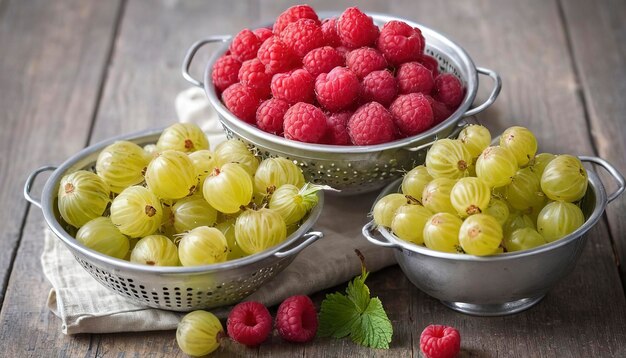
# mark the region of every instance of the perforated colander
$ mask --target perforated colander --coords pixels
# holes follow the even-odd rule
[[[64,175],[82,169],[92,169],[101,150],[118,140],[127,140],[142,146],[156,142],[162,130],[153,130],[111,139],[86,148],[58,167],[46,166],[35,170],[27,179],[24,190],[25,198],[42,209],[44,217],[49,227],[71,252],[82,267],[104,286],[124,296],[147,306],[177,311],[186,311],[212,308],[236,303],[249,295],[291,263],[298,253],[324,235],[320,232],[309,231],[320,216],[324,201],[323,192],[318,192],[319,201],[297,231],[292,234],[282,243],[261,253],[219,264],[191,267],[157,267],[137,264],[103,255],[84,246],[68,233],[69,229],[62,224],[57,209],[57,195],[59,183]],[[46,171],[53,171],[43,189],[41,202],[31,196],[30,189],[37,175]]]
[[[263,131],[235,117],[221,102],[211,81],[213,65],[217,59],[225,53],[230,43],[231,36],[213,36],[195,43],[188,50],[182,65],[183,76],[192,84],[204,88],[209,100],[218,113],[223,126],[230,137],[237,137],[256,147],[263,157],[281,156],[294,160],[302,169],[307,180],[319,184],[325,184],[341,190],[343,194],[354,194],[376,190],[381,188],[391,181],[424,161],[426,149],[437,139],[457,135],[464,124],[463,118],[475,115],[490,106],[496,100],[501,88],[501,81],[497,72],[484,68],[476,68],[468,54],[459,46],[440,33],[419,24],[392,16],[377,14],[369,14],[378,26],[392,20],[401,20],[414,27],[419,27],[426,40],[425,52],[438,60],[440,72],[452,73],[460,79],[466,88],[465,96],[459,108],[446,120],[425,132],[415,136],[379,145],[359,146],[342,146],[311,144],[290,140]],[[195,79],[189,74],[189,69],[194,56],[201,47],[211,43],[220,43],[220,47],[213,55],[206,65],[203,82]],[[483,103],[471,109],[478,87],[478,74],[488,75],[495,82],[489,98]],[[320,17],[327,18],[339,15],[330,13],[320,13]]]

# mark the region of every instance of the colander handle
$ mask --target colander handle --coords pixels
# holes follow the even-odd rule
[[[23,194],[26,200],[41,209],[42,207],[40,201],[36,199],[32,196],[30,192],[33,184],[36,178],[39,174],[43,172],[56,170],[58,168],[55,166],[48,165],[39,168],[35,170],[30,174],[26,180],[23,191]]]
[[[611,164],[605,160],[601,158],[597,157],[585,156],[579,156],[580,161],[589,162],[599,165],[605,169],[613,178],[616,182],[618,187],[615,191],[608,196],[608,202],[611,202],[624,192],[626,185],[625,179],[623,175]]]
[[[298,253],[316,241],[320,239],[324,236],[322,232],[316,231],[305,233],[302,237],[307,238],[297,246],[293,248],[286,251],[281,251],[274,253],[274,256],[281,258],[287,257]]]
[[[202,40],[200,40],[191,45],[191,46],[187,51],[182,64],[182,74],[185,79],[189,82],[195,86],[202,88],[204,86],[203,82],[199,81],[192,77],[189,71],[193,58],[199,49],[205,45],[210,43],[223,42],[227,42],[232,37],[225,35],[220,35],[216,36],[212,36]]]
[[[374,221],[371,221],[365,225],[362,229],[362,233],[369,242],[375,245],[390,248],[399,248],[398,245],[392,243],[381,238],[380,239],[374,236],[375,225]]]
[[[489,76],[494,82],[494,86],[489,96],[485,102],[471,109],[464,113],[463,117],[473,116],[481,112],[493,104],[501,91],[502,83],[501,79],[498,73],[492,70],[486,68],[478,67],[476,69],[477,73]]]

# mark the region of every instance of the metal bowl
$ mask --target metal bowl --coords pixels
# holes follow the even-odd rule
[[[580,206],[587,220],[580,228],[560,240],[526,251],[507,253],[484,257],[440,252],[399,239],[392,232],[382,227],[376,228],[372,221],[363,227],[362,233],[371,243],[387,248],[395,248],[395,257],[402,270],[411,282],[422,291],[438,299],[445,305],[457,311],[477,316],[495,316],[515,313],[529,308],[541,300],[551,288],[572,271],[587,239],[587,233],[600,219],[607,205],[623,192],[625,185],[623,176],[610,164],[602,159],[594,157],[579,157],[583,161],[598,164],[606,169],[618,184],[618,189],[607,197],[605,189],[595,172],[589,171],[589,186]],[[400,178],[384,189],[379,197],[399,191],[401,182]],[[375,230],[382,234],[376,237]]]
[[[155,143],[163,129],[142,132],[118,137],[98,143],[79,152],[58,167],[48,166],[37,169],[28,177],[24,189],[24,195],[27,200],[42,209],[45,220],[49,227],[71,252],[83,268],[102,285],[141,304],[157,308],[176,311],[186,311],[212,308],[236,303],[248,296],[290,264],[298,253],[324,235],[320,232],[309,231],[320,216],[324,202],[323,192],[318,192],[319,203],[310,213],[299,229],[288,237],[281,244],[254,255],[218,264],[190,267],[159,267],[137,264],[107,256],[88,248],[77,241],[62,223],[57,208],[57,194],[60,181],[64,175],[82,169],[92,169],[101,150],[118,140],[128,140],[141,146]],[[42,194],[41,202],[31,196],[30,192],[33,182],[39,173],[54,170],[45,185]]]
[[[494,102],[501,89],[501,81],[497,72],[484,68],[476,68],[471,58],[461,47],[443,35],[427,27],[404,19],[382,14],[369,14],[378,26],[392,20],[401,20],[414,27],[419,27],[426,40],[425,52],[438,59],[440,72],[453,73],[462,81],[466,88],[464,99],[458,109],[446,120],[425,132],[414,136],[379,145],[357,146],[344,146],[312,144],[290,140],[263,131],[237,118],[223,105],[211,81],[213,65],[217,59],[225,53],[230,43],[231,36],[213,36],[195,43],[188,50],[182,65],[183,77],[196,86],[204,88],[210,102],[217,112],[224,129],[230,137],[237,137],[257,148],[262,157],[281,156],[291,159],[301,166],[307,180],[314,183],[328,185],[340,190],[347,195],[373,191],[381,188],[418,164],[423,163],[425,156],[425,150],[434,140],[447,137],[455,137],[464,125],[462,119],[480,113]],[[212,56],[205,68],[204,82],[194,79],[188,72],[194,56],[200,47],[211,43],[221,43],[220,47]],[[478,74],[487,75],[494,81],[494,86],[488,99],[483,103],[471,109],[478,87]],[[335,13],[319,13],[321,19],[339,15]]]

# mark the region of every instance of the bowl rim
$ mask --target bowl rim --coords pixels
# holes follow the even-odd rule
[[[404,138],[381,144],[360,146],[348,146],[308,143],[292,140],[266,132],[236,117],[223,105],[211,80],[213,66],[219,57],[226,52],[232,39],[224,40],[218,50],[213,52],[205,68],[204,75],[204,90],[212,106],[219,114],[220,120],[228,122],[228,127],[233,127],[238,130],[237,134],[251,141],[250,136],[259,138],[275,145],[285,146],[294,149],[313,152],[340,154],[353,154],[372,153],[390,149],[411,147],[425,140],[439,139],[438,133],[453,128],[465,117],[464,113],[469,110],[476,96],[478,88],[478,75],[475,64],[467,52],[459,45],[444,35],[428,27],[410,20],[390,15],[373,12],[365,12],[376,21],[385,23],[394,20],[404,21],[413,27],[419,27],[422,33],[436,38],[448,47],[453,48],[455,53],[462,59],[458,65],[465,69],[468,74],[466,86],[466,93],[463,100],[457,109],[445,120],[430,128],[426,131],[413,136]],[[321,19],[340,15],[340,12],[317,12]]]
[[[143,145],[156,143],[158,137],[166,127],[155,129],[150,129],[117,136],[98,142],[83,149],[69,158],[55,169],[45,183],[42,193],[41,207],[45,221],[54,234],[69,248],[74,256],[76,251],[93,262],[100,265],[112,266],[117,269],[130,270],[136,272],[166,274],[196,274],[200,273],[224,271],[256,263],[270,257],[281,259],[273,254],[294,244],[310,231],[320,217],[324,203],[324,195],[323,191],[318,191],[318,204],[312,209],[307,218],[296,231],[291,234],[281,243],[262,252],[237,259],[215,264],[195,266],[154,266],[144,265],[108,256],[91,249],[79,242],[63,228],[54,214],[54,204],[57,193],[58,184],[63,176],[70,170],[81,170],[74,167],[87,157],[100,152],[107,146],[117,141],[126,140]]]

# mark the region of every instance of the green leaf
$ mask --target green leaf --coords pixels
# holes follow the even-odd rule
[[[353,281],[349,283],[346,292],[348,297],[354,304],[359,314],[363,313],[369,305],[370,301],[370,290],[365,284],[363,276],[357,276]]]
[[[348,336],[351,332],[351,330],[355,323],[360,318],[359,312],[356,311],[354,304],[348,297],[340,293],[334,293],[326,296],[325,300],[322,302],[319,317],[319,328],[318,335],[321,337],[327,337],[331,336],[335,338],[342,338]]]
[[[364,313],[361,315],[359,320],[355,321],[352,330],[351,338],[354,342],[367,347],[375,348],[388,349],[393,333],[393,328],[390,322],[379,298],[372,298]]]

